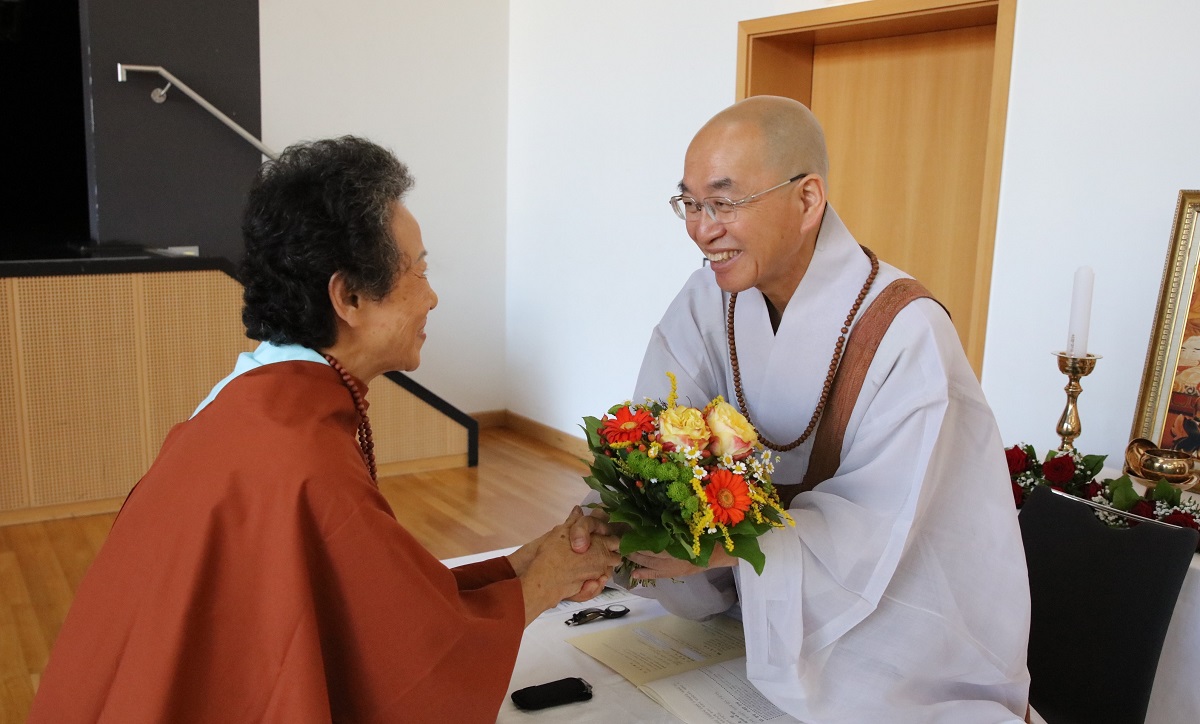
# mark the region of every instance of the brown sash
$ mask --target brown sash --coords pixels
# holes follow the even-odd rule
[[[833,476],[840,464],[843,441],[847,426],[878,345],[898,312],[915,299],[928,298],[936,300],[929,291],[915,279],[903,278],[894,281],[885,288],[864,312],[851,331],[844,354],[831,387],[829,400],[815,432],[813,450],[803,483],[775,485],[786,509],[797,494],[808,491]]]

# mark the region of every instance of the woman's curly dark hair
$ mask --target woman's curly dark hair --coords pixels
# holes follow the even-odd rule
[[[314,349],[330,348],[337,340],[336,322],[327,287],[332,274],[341,271],[350,289],[377,301],[386,295],[409,260],[403,259],[389,230],[393,202],[399,201],[415,182],[408,170],[391,152],[365,139],[346,136],[292,145],[275,160],[263,164],[251,188],[242,223],[245,253],[238,272],[244,287],[243,319],[248,337],[277,344],[298,344]]]

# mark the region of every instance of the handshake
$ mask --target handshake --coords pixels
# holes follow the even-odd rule
[[[618,524],[609,523],[603,514],[587,515],[577,505],[564,522],[509,555],[509,561],[521,582],[525,605],[526,626],[543,612],[565,599],[585,601],[599,594],[611,577],[614,569],[621,561]]]

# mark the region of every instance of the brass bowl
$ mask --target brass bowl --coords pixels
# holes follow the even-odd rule
[[[1179,485],[1188,482],[1192,475],[1193,459],[1191,455],[1180,451],[1156,448],[1146,450],[1140,461],[1140,469],[1143,477],[1152,480],[1162,479],[1171,484]]]
[[[1142,459],[1145,455],[1147,451],[1158,447],[1151,441],[1144,438],[1135,438],[1128,445],[1125,451],[1125,458],[1126,466],[1136,475],[1140,477],[1144,477],[1141,472],[1142,466]]]

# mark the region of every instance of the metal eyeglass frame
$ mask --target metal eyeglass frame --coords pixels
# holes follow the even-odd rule
[[[564,622],[567,626],[583,625],[602,618],[608,619],[619,618],[629,613],[629,608],[625,606],[613,604],[605,608],[588,608],[575,612],[569,619]]]
[[[693,197],[680,194],[670,198],[669,203],[677,217],[687,221],[687,211],[683,200],[688,199],[706,212],[712,221],[722,223],[733,221],[736,217],[737,208],[766,194],[806,177],[809,173],[801,173],[786,180],[770,188],[735,201],[724,197],[707,197],[698,201]],[[714,207],[715,202],[722,205],[721,213],[729,216],[725,220],[718,219],[718,210]]]

